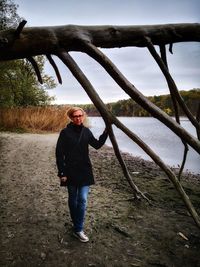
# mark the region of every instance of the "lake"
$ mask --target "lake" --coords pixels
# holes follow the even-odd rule
[[[118,119],[132,131],[140,137],[166,164],[174,167],[178,167],[182,163],[182,159],[184,151],[184,147],[181,141],[175,134],[159,121],[157,119],[149,117],[118,117]],[[134,156],[138,156],[146,160],[152,160],[141,148],[128,137],[119,129],[114,126],[113,127],[118,144],[121,151],[130,153]],[[200,155],[189,146],[189,151],[187,157],[187,161],[184,169],[194,173],[200,173]],[[93,133],[95,137],[98,137],[102,132],[105,126],[103,121],[101,117],[89,117],[90,126]],[[181,125],[190,133],[195,136],[196,132],[192,124],[185,118],[181,118]],[[108,146],[112,146],[112,145],[109,139],[105,142]]]

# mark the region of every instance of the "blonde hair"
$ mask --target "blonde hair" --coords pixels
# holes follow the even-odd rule
[[[68,116],[70,122],[72,119],[73,113],[80,110],[82,112],[83,116],[83,125],[87,127],[88,125],[88,120],[86,112],[81,108],[79,107],[73,107],[69,108],[67,112],[67,116]]]

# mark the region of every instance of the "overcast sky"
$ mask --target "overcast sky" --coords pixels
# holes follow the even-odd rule
[[[100,0],[48,0],[44,1],[38,0],[13,0],[18,6],[18,14],[28,21],[27,26],[49,26],[73,24],[82,25],[144,25],[174,23],[191,23],[200,22],[200,0]],[[136,87],[141,92],[146,96],[165,94],[169,92],[164,78],[156,64],[145,48],[118,48],[116,49],[104,49],[103,52],[117,65],[120,70]],[[174,44],[173,49],[173,55],[168,53],[168,61],[171,74],[180,90],[187,90],[195,88],[200,88],[200,43],[185,43],[183,44]],[[73,52],[71,54],[92,83],[98,93],[105,103],[117,101],[117,100],[129,98],[95,61],[91,59],[86,55],[82,53]],[[61,73],[63,81],[63,85],[59,85],[54,89],[48,91],[50,95],[56,95],[56,104],[76,104],[91,103],[86,93],[64,65],[59,60],[54,58],[57,63]],[[47,63],[46,68],[46,73],[56,78],[51,66]]]

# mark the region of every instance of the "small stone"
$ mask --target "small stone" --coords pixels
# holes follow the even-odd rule
[[[40,256],[42,260],[45,260],[46,258],[46,254],[43,252],[42,251]]]

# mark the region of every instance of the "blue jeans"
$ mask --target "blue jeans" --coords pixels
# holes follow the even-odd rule
[[[85,214],[87,205],[87,199],[89,190],[89,186],[83,186],[79,187],[70,185],[67,186],[68,190],[68,202],[71,218],[74,226],[74,230],[75,232],[79,232],[83,230]]]

